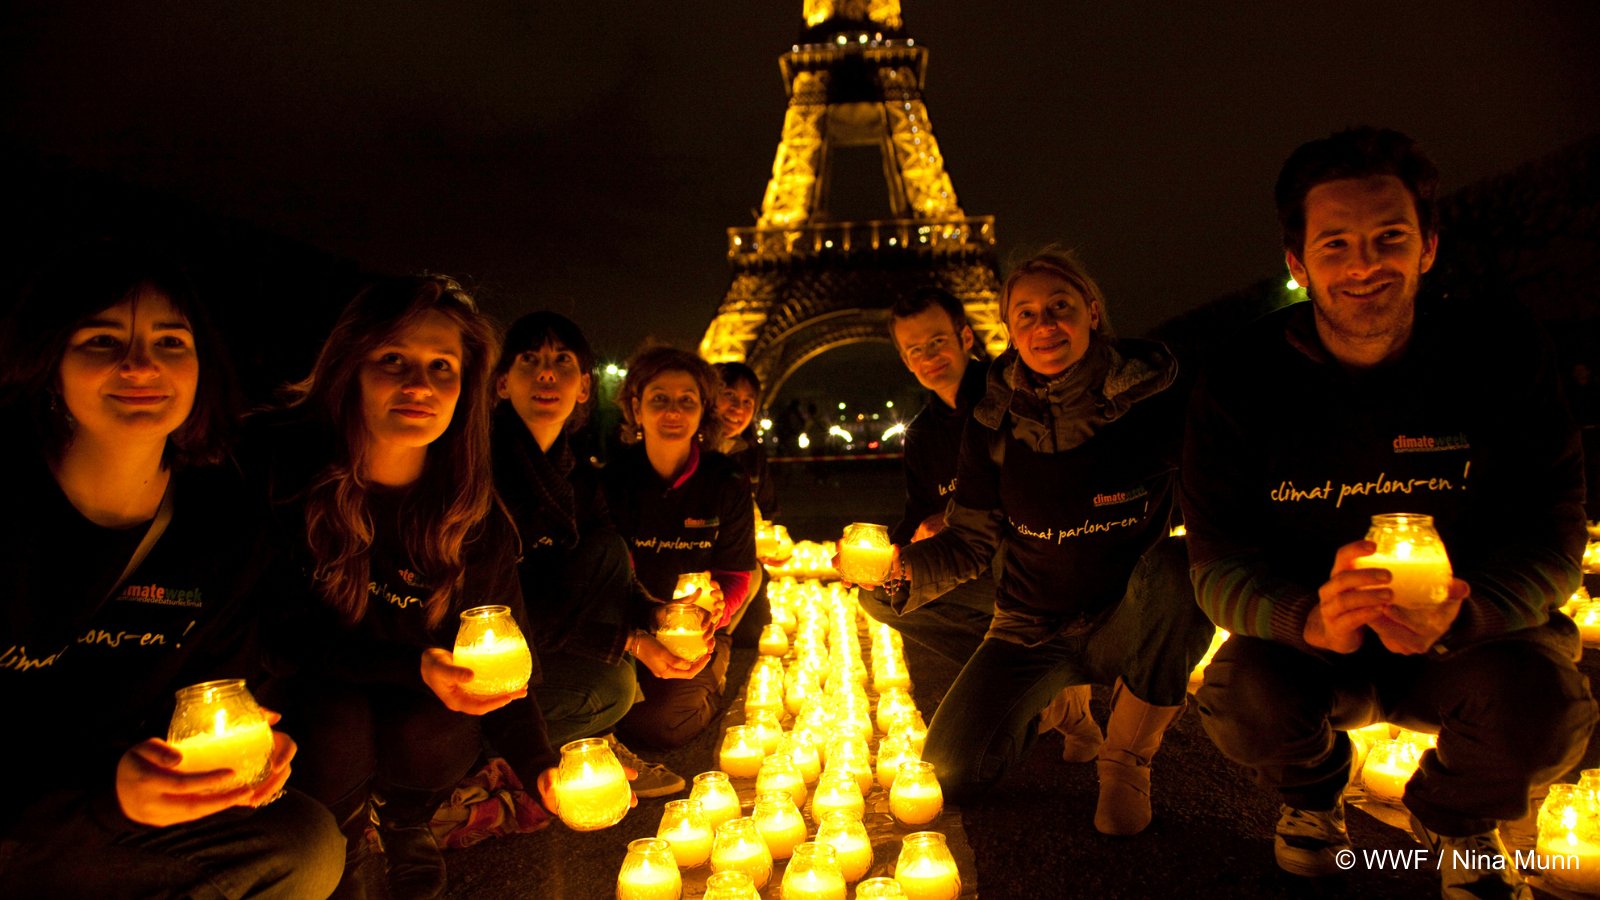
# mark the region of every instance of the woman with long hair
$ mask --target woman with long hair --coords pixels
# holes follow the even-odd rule
[[[662,764],[643,761],[616,738],[612,728],[633,705],[638,689],[632,628],[647,625],[627,546],[611,522],[595,462],[574,452],[574,434],[587,420],[593,400],[594,353],[578,325],[555,312],[541,311],[520,317],[508,330],[495,371],[494,390],[500,401],[493,414],[492,448],[496,488],[517,525],[521,554],[518,570],[544,678],[534,689],[555,746],[581,738],[604,736],[621,762],[639,773],[632,786],[636,796],[647,798],[676,793],[686,781]],[[663,658],[638,657],[643,665],[661,667]]]
[[[9,742],[12,776],[0,792],[0,885],[16,896],[243,895],[294,897],[326,895],[337,884],[343,845],[327,811],[297,792],[284,792],[296,743],[276,730],[264,772],[194,771],[182,747],[164,740],[176,690],[208,680],[256,678],[257,580],[269,563],[263,511],[226,460],[236,407],[224,350],[181,272],[143,252],[102,242],[78,250],[34,284],[0,326],[0,404],[13,428],[0,453],[13,477],[0,525],[0,570],[5,600],[0,619],[0,701],[15,739]]]
[[[666,748],[682,745],[701,731],[720,708],[731,644],[724,630],[747,599],[756,560],[754,546],[754,512],[748,481],[733,461],[711,449],[718,439],[718,419],[709,413],[717,393],[717,378],[707,363],[691,353],[664,346],[645,349],[631,359],[618,399],[623,415],[624,446],[605,470],[606,495],[617,527],[628,543],[640,582],[653,599],[672,599],[680,575],[709,571],[712,581],[711,598],[697,598],[708,611],[704,622],[707,653],[694,662],[677,658],[646,630],[634,633],[631,652],[648,668],[637,675],[644,698],[619,723],[619,730],[630,742]]]
[[[549,809],[549,771],[556,761],[538,705],[525,690],[484,698],[464,690],[473,672],[453,662],[451,651],[461,611],[483,605],[509,605],[525,634],[528,629],[515,567],[515,530],[492,490],[489,444],[490,390],[497,343],[493,327],[455,281],[432,275],[381,279],[362,291],[341,314],[307,378],[290,387],[286,413],[263,422],[259,435],[269,458],[268,482],[285,541],[292,545],[307,578],[269,648],[281,670],[289,706],[307,728],[297,783],[332,809],[351,841],[346,892],[362,890],[374,860],[361,837],[372,806],[392,896],[435,897],[445,888],[444,864],[428,823],[440,802],[477,761],[485,735],[530,789],[537,787]]]
[[[1001,548],[1005,558],[989,631],[941,702],[930,726],[924,757],[935,764],[948,794],[971,799],[999,778],[1053,722],[1040,716],[1066,686],[1115,683],[1110,716],[1096,762],[1101,787],[1093,824],[1100,832],[1123,836],[1143,831],[1150,819],[1150,763],[1166,729],[1184,709],[1188,674],[1208,645],[1214,629],[1195,604],[1182,540],[1169,538],[1184,414],[1176,361],[1161,343],[1112,338],[1101,291],[1074,257],[1052,249],[1021,263],[1004,281],[999,305],[1013,344],[990,366],[986,390],[964,431],[957,484],[944,531],[898,548],[889,580],[891,605],[909,611],[983,571]]]

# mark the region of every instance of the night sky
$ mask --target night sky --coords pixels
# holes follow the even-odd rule
[[[210,214],[248,222],[380,271],[440,271],[461,277],[502,318],[542,306],[573,314],[609,356],[628,352],[648,335],[694,347],[727,285],[724,228],[754,223],[786,104],[776,60],[800,32],[800,1],[659,3],[413,2],[11,2],[4,31],[4,140],[27,152],[189,202]],[[1090,4],[1016,0],[984,4],[905,0],[907,29],[931,51],[926,101],[964,210],[998,217],[1001,257],[1056,239],[1077,248],[1106,290],[1118,330],[1135,335],[1177,313],[1282,270],[1269,189],[1281,161],[1296,144],[1352,123],[1390,124],[1421,139],[1442,166],[1447,190],[1542,156],[1600,130],[1600,5],[1589,0],[1519,3],[1472,0],[1303,4],[1274,0]]]

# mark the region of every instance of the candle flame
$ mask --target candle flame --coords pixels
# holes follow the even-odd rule
[[[218,736],[223,735],[227,730],[227,713],[226,709],[220,708],[214,712],[213,729],[213,733]]]

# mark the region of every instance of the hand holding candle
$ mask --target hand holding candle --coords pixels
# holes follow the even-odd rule
[[[896,549],[889,541],[887,530],[884,526],[868,523],[853,523],[845,528],[834,563],[843,581],[871,587],[883,584],[892,571],[897,555]]]

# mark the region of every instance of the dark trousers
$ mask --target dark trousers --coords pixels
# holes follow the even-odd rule
[[[625,542],[613,532],[584,535],[566,561],[558,586],[564,596],[583,598],[582,618],[558,649],[538,648],[541,681],[531,687],[543,713],[551,745],[557,748],[568,741],[605,734],[630,710],[639,691],[632,658],[626,656],[610,663],[604,659],[612,648],[596,646],[599,641],[611,642],[615,631],[586,629],[584,625],[598,625],[616,629],[625,627],[627,606],[631,599],[633,571]]]
[[[993,637],[984,639],[939,705],[929,729],[924,758],[934,763],[946,795],[959,802],[973,798],[984,788],[999,781],[1007,768],[1023,757],[1035,739],[1038,713],[1066,686],[1089,683],[1108,684],[1119,678],[1135,696],[1155,706],[1176,706],[1185,700],[1188,676],[1209,645],[1214,628],[1195,604],[1182,541],[1162,541],[1139,559],[1120,604],[1101,626],[1085,634],[1061,635],[1032,647]]]
[[[636,664],[638,683],[644,696],[618,724],[617,732],[629,744],[638,744],[660,749],[674,749],[690,741],[706,727],[722,707],[722,695],[731,653],[731,638],[719,632],[711,661],[693,679],[658,679],[641,664]]]
[[[47,839],[0,842],[0,895],[11,897],[87,898],[173,896],[200,898],[266,897],[296,900],[327,897],[339,883],[345,856],[343,837],[325,807],[293,790],[275,802],[259,809],[233,808],[187,823],[160,828],[108,829],[87,813],[55,826]]]
[[[1438,748],[1426,752],[1404,795],[1404,803],[1428,829],[1451,837],[1480,833],[1525,814],[1530,788],[1553,782],[1579,761],[1596,720],[1596,706],[1586,680],[1572,662],[1578,638],[1570,622],[1563,619],[1537,629],[1444,654],[1394,655],[1372,638],[1355,654],[1310,653],[1274,641],[1233,636],[1213,658],[1198,696],[1204,727],[1225,756],[1252,770],[1263,787],[1277,791],[1287,806],[1320,811],[1334,807],[1349,779],[1352,751],[1346,730],[1381,720],[1438,735]]]
[[[991,572],[986,572],[977,579],[960,585],[936,599],[905,614],[897,613],[889,604],[883,590],[860,590],[858,598],[860,608],[869,616],[896,629],[906,639],[960,665],[965,665],[982,642],[993,616],[995,585]]]
[[[483,744],[478,718],[449,710],[432,693],[386,685],[357,685],[329,680],[315,684],[297,683],[292,687],[294,727],[301,749],[294,762],[293,784],[325,804],[342,820],[375,793],[388,798],[415,798],[416,810],[395,811],[403,820],[432,815],[432,807],[466,775],[482,754]]]

